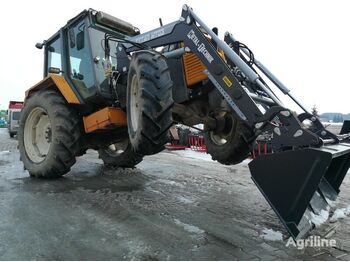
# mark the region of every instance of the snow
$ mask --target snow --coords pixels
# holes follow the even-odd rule
[[[244,164],[248,164],[253,160],[250,158],[246,158],[248,159],[243,160],[242,163]]]
[[[190,158],[195,159],[208,161],[215,162],[212,159],[210,154],[208,154],[201,152],[194,151],[190,149],[185,149],[187,150],[179,151],[174,151],[174,153],[178,155],[186,158]]]
[[[204,152],[200,152],[192,150],[188,148],[184,149],[186,150],[181,150],[173,151],[170,153],[175,154],[181,157],[194,159],[207,161],[210,162],[218,162],[214,160],[213,161],[211,155]],[[253,160],[249,158],[248,158],[243,161],[242,160],[242,164],[248,164]]]
[[[160,179],[156,180],[157,182],[173,186],[175,186],[183,188],[185,187],[184,185],[175,181],[164,179]]]
[[[163,194],[159,191],[155,190],[150,187],[148,187],[144,188],[148,191],[149,191],[156,194]]]
[[[283,236],[281,232],[277,231],[275,231],[272,229],[266,229],[266,228],[263,230],[263,234],[259,236],[266,240],[271,241],[281,241],[283,240]]]
[[[194,203],[194,201],[185,197],[181,196],[177,196],[176,198],[177,198],[179,202],[186,204],[190,204]]]
[[[343,124],[343,122],[338,122],[340,123],[336,122],[323,122],[321,123],[325,126],[331,126],[329,125],[336,126],[342,126]]]
[[[321,210],[320,214],[318,215],[317,215],[313,213],[311,213],[311,222],[315,224],[316,228],[317,227],[321,225],[326,222],[329,217],[329,212],[326,210]]]
[[[10,153],[10,151],[0,151],[0,155],[9,155]]]
[[[346,217],[350,215],[350,206],[346,207],[348,208],[340,208],[335,210],[331,218],[330,219],[331,222],[335,222],[339,219],[345,218]]]
[[[184,223],[177,219],[174,219],[175,224],[184,228],[184,230],[190,233],[201,234],[203,234],[205,231],[193,225],[191,225]]]
[[[326,197],[326,201],[330,207],[335,207],[336,203],[336,201],[333,201],[329,199]]]

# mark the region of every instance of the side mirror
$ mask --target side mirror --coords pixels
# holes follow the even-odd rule
[[[84,48],[84,31],[80,31],[77,35],[76,37],[77,49],[78,51]]]
[[[42,43],[38,42],[40,43],[36,43],[35,47],[39,49],[41,49],[46,45],[47,41],[48,40],[44,40]]]
[[[42,49],[44,45],[43,43],[36,43],[35,47],[38,49]]]

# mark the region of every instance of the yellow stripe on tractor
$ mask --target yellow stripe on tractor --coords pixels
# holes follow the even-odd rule
[[[25,99],[26,99],[35,91],[42,90],[40,89],[51,87],[57,87],[61,93],[68,103],[73,104],[80,104],[80,102],[78,98],[74,92],[72,90],[70,86],[63,76],[51,74],[25,92]]]

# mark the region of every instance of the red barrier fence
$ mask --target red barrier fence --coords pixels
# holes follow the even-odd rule
[[[258,156],[263,154],[267,154],[268,152],[268,148],[267,143],[261,142],[257,142],[257,144],[252,151],[251,154],[252,159],[254,159]]]
[[[204,137],[201,135],[189,135],[188,142],[189,140],[189,146],[192,150],[200,152],[207,152],[207,148],[204,142]]]

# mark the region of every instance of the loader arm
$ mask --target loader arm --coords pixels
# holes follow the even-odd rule
[[[249,53],[247,48],[240,46],[231,34],[226,32],[224,42],[196,15],[190,7],[184,4],[180,20],[139,35],[127,38],[129,43],[123,44],[123,48],[117,48],[117,57],[123,57],[144,47],[153,48],[179,43],[183,43],[179,49],[163,53],[166,58],[177,57],[189,52],[195,54],[205,67],[204,72],[235,113],[254,132],[255,136],[244,138],[252,144],[257,136],[261,134],[268,134],[269,139],[268,143],[273,149],[272,153],[260,156],[249,164],[252,178],[293,238],[303,237],[313,226],[312,217],[327,208],[328,201],[336,198],[339,192],[339,188],[350,166],[350,144],[341,143],[338,137],[325,129],[319,120],[308,112],[279,80],[261,63],[257,60],[248,63],[246,58]],[[269,86],[265,82],[261,76],[267,77],[279,89],[293,100],[304,112],[297,116],[289,109],[285,107]],[[308,119],[314,128],[308,129],[301,123]],[[264,105],[265,113],[260,109],[258,104]],[[224,58],[219,54],[218,48],[224,53]],[[121,70],[124,65],[121,62],[118,66]]]
[[[129,38],[129,40],[146,45],[153,48],[180,42],[184,43],[185,47],[163,54],[167,57],[176,56],[187,51],[194,52],[207,69],[203,72],[209,77],[213,84],[226,100],[229,105],[242,120],[252,129],[256,129],[256,136],[261,133],[274,131],[279,132],[274,125],[268,124],[277,117],[281,121],[284,127],[289,127],[284,129],[281,136],[276,136],[271,143],[276,145],[280,148],[290,147],[319,146],[323,144],[322,139],[317,135],[307,130],[303,129],[299,120],[290,110],[284,107],[280,101],[273,93],[270,88],[263,83],[259,75],[236,54],[228,44],[218,38],[215,33],[206,26],[194,13],[191,8],[185,5],[180,20],[137,36]],[[246,75],[248,80],[257,86],[259,92],[255,93],[247,92],[239,82],[230,65],[224,61],[218,52],[217,48],[212,45],[214,41],[224,52],[226,60],[227,59]],[[263,114],[257,105],[257,101],[269,105],[269,109]],[[132,45],[125,44],[126,50],[118,51],[129,53],[140,49]],[[207,34],[212,38],[210,42],[201,29],[204,29]],[[331,138],[325,135],[324,139]]]

